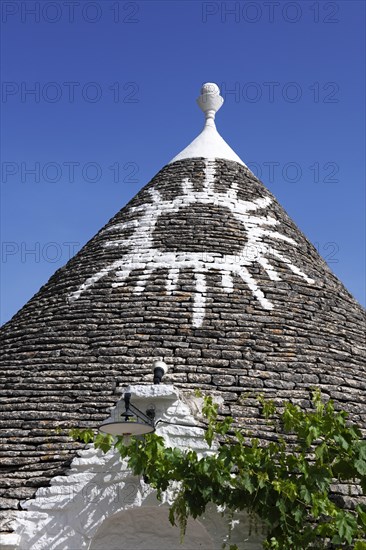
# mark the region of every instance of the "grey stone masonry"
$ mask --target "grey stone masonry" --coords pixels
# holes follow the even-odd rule
[[[223,160],[209,161],[198,158],[178,161],[163,168],[67,265],[56,272],[49,281],[1,330],[1,447],[0,508],[11,512],[2,515],[4,531],[8,530],[12,512],[19,509],[21,501],[33,496],[38,487],[47,486],[51,478],[65,472],[80,446],[68,438],[67,429],[77,426],[97,426],[108,416],[107,408],[115,405],[124,386],[152,383],[151,365],[154,359],[160,357],[170,366],[164,381],[185,389],[201,389],[224,397],[223,414],[232,413],[238,422],[263,439],[272,435],[259,417],[256,397],[260,392],[280,403],[288,399],[305,407],[309,406],[310,390],[315,386],[349,412],[352,420],[366,429],[365,315],[363,310],[336,277],[272,195],[252,173],[236,162]]]

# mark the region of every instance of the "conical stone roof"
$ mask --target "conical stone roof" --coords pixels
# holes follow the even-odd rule
[[[258,417],[255,395],[262,392],[278,401],[289,399],[303,406],[309,405],[310,388],[317,386],[351,414],[351,419],[366,427],[364,341],[364,311],[335,276],[274,197],[240,160],[234,160],[226,149],[221,157],[210,157],[210,149],[196,146],[167,165],[121,210],[1,329],[2,387],[2,478],[0,485],[2,508],[16,509],[20,500],[33,496],[38,486],[47,485],[50,478],[63,472],[76,452],[65,432],[55,433],[56,427],[96,426],[107,416],[106,408],[114,405],[120,397],[119,389],[133,383],[151,383],[151,366],[154,358],[161,357],[169,366],[169,374],[163,379],[185,389],[200,389],[218,392],[225,400],[224,412],[229,412],[261,438],[270,436]],[[216,133],[211,108],[206,114],[210,132]],[[215,155],[224,149],[214,147]],[[244,393],[248,399],[238,401]]]

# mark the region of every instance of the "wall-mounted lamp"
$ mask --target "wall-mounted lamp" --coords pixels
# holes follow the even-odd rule
[[[155,409],[152,405],[147,409],[145,413],[141,411],[131,403],[131,393],[128,392],[124,394],[125,410],[121,415],[121,420],[113,421],[109,419],[99,427],[99,431],[115,436],[123,436],[124,438],[125,444],[129,444],[130,436],[143,435],[155,431]],[[153,377],[154,384],[160,384],[164,374],[166,374],[168,367],[162,360],[158,360],[153,363]]]
[[[155,429],[155,425],[154,421],[155,417],[155,411],[153,407],[151,407],[144,413],[132,404],[131,403],[131,393],[125,393],[124,397],[125,405],[125,411],[121,414],[122,420],[116,421],[108,421],[102,424],[99,428],[101,432],[116,436],[123,436],[127,437],[131,436],[142,435],[153,432]]]

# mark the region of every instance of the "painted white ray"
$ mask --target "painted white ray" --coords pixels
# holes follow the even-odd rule
[[[316,281],[309,277],[296,266],[292,264],[291,260],[285,257],[277,251],[276,250],[272,250],[272,254],[279,259],[289,267],[293,272],[294,273],[299,276],[306,280],[308,283],[312,284]]]
[[[238,187],[238,183],[237,182],[233,182],[231,186],[231,188],[226,191],[226,198],[227,200],[233,202],[235,205],[235,203],[237,200]]]
[[[280,224],[276,219],[269,217],[259,217],[246,213],[243,214],[235,212],[232,212],[233,217],[235,218],[247,228],[255,228],[259,225],[270,226],[274,226]]]
[[[258,258],[257,259],[258,263],[263,267],[267,274],[270,279],[274,281],[279,281],[282,279],[279,275],[275,270],[275,269],[265,257],[260,257]]]
[[[149,193],[154,203],[157,204],[161,203],[162,199],[162,197],[160,193],[157,189],[153,188],[149,188]]]
[[[245,215],[248,212],[255,210],[266,208],[272,201],[270,197],[266,197],[264,198],[260,198],[253,201],[245,201],[238,199],[232,206],[230,202],[226,205],[229,206],[233,214]],[[221,196],[224,198],[226,197],[226,193]],[[227,202],[226,200],[222,202]]]
[[[263,293],[259,288],[256,282],[252,277],[248,271],[245,266],[241,266],[241,268],[236,271],[237,273],[247,285],[252,292],[252,293],[258,300],[264,309],[270,310],[274,308],[272,304],[268,299],[266,299]]]
[[[124,286],[125,284],[125,280],[127,279],[131,272],[133,268],[132,266],[130,269],[118,270],[115,275],[121,281],[112,283],[112,287]]]
[[[167,294],[172,294],[173,292],[176,288],[179,276],[179,268],[174,267],[176,268],[170,268],[168,272],[166,287],[166,290]]]
[[[197,328],[201,326],[203,322],[205,316],[206,296],[207,289],[206,280],[206,274],[195,271],[194,275],[196,283],[196,290],[194,294],[193,314],[192,323]]]
[[[213,160],[209,160],[206,162],[205,177],[203,185],[203,192],[202,192],[204,195],[209,194],[209,195],[214,193],[215,173],[215,161]]]
[[[68,296],[69,301],[73,301],[78,299],[87,289],[91,287],[103,277],[115,269],[117,269],[120,264],[120,259],[112,264],[107,266],[108,267],[103,268],[97,273],[88,278],[85,282],[81,284],[79,288]]]
[[[252,232],[260,236],[265,235],[280,240],[285,241],[294,245],[297,246],[297,244],[293,239],[278,232],[274,231],[269,231],[265,229],[257,228]]]
[[[233,280],[230,271],[226,270],[222,270],[222,286],[225,292],[229,293],[233,292]]]
[[[145,269],[144,273],[139,275],[137,285],[136,283],[135,289],[136,294],[140,294],[145,290],[147,282],[151,276],[154,270],[155,269]]]
[[[192,181],[188,178],[186,178],[183,180],[182,187],[185,194],[192,194],[193,192],[193,185]]]
[[[111,231],[123,229],[134,228],[138,227],[139,223],[137,219],[133,219],[122,223],[118,223],[108,227],[102,230],[101,233],[109,232]],[[139,208],[140,212],[143,208]],[[138,209],[136,208],[135,212]],[[144,207],[145,209],[145,205],[143,205]]]

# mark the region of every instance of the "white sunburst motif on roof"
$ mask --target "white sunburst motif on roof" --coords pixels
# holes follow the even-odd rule
[[[207,273],[214,271],[221,273],[221,282],[224,292],[231,293],[234,289],[233,276],[238,276],[245,284],[264,309],[269,310],[273,309],[273,305],[266,297],[248,268],[256,263],[260,264],[271,280],[280,281],[280,275],[270,261],[270,257],[276,258],[295,274],[310,284],[315,282],[272,245],[268,244],[262,237],[269,237],[275,241],[285,241],[293,246],[298,246],[294,240],[273,229],[280,223],[274,218],[267,215],[255,215],[256,210],[262,210],[270,205],[272,201],[271,197],[259,198],[253,201],[245,201],[238,198],[238,185],[234,181],[227,192],[218,192],[214,191],[215,171],[215,159],[205,161],[205,176],[202,191],[194,190],[190,178],[185,178],[182,183],[183,193],[172,199],[165,199],[159,191],[153,188],[149,190],[151,202],[130,209],[131,213],[142,213],[139,218],[109,227],[105,231],[133,229],[132,234],[126,238],[107,241],[103,246],[121,248],[122,256],[89,278],[74,292],[69,297],[71,301],[76,300],[99,280],[109,273],[115,272],[115,280],[112,287],[124,286],[131,272],[137,270],[141,272],[133,289],[134,293],[143,293],[150,277],[157,269],[167,269],[166,293],[171,294],[176,291],[180,270],[190,268],[194,274],[193,316],[192,321],[193,326],[200,327],[205,319],[207,292]],[[162,215],[173,214],[194,204],[211,205],[227,208],[235,220],[246,230],[246,242],[240,253],[226,254],[208,250],[199,252],[172,250],[162,250],[154,243],[154,232]]]

